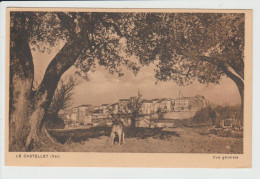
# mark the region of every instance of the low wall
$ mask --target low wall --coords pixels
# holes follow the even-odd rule
[[[181,120],[191,118],[195,116],[196,112],[197,111],[183,111],[181,112],[169,112],[164,114],[163,118],[168,119],[177,119]]]

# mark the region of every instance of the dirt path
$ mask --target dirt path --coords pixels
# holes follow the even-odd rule
[[[147,152],[152,153],[156,152],[157,153],[212,153],[223,153],[228,154],[233,153],[237,154],[243,152],[243,139],[239,138],[234,138],[220,137],[212,134],[206,135],[201,135],[195,130],[191,128],[184,127],[182,128],[175,128],[171,131],[179,135],[166,136],[162,139],[158,137],[148,137],[144,139],[131,137],[126,136],[124,145],[118,145],[117,141],[112,147],[108,142],[109,137],[104,135],[94,138],[88,138],[87,140],[79,142],[73,142],[66,144],[70,151],[79,152],[136,152],[145,153]]]

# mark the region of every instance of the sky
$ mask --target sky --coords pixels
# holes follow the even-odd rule
[[[217,104],[229,104],[231,105],[240,104],[240,98],[238,90],[234,82],[228,78],[223,78],[218,85],[214,84],[207,85],[199,83],[195,81],[190,86],[180,87],[172,81],[166,82],[159,82],[155,85],[154,70],[153,65],[142,67],[136,77],[131,71],[127,70],[124,71],[125,76],[119,77],[116,75],[112,75],[107,72],[104,67],[97,66],[96,72],[89,74],[89,81],[80,78],[80,84],[75,89],[72,98],[73,106],[78,106],[84,104],[100,105],[103,104],[114,103],[121,99],[129,98],[129,97],[137,95],[139,89],[144,99],[161,98],[174,98],[178,97],[179,90],[181,90],[184,96],[191,97],[197,95],[202,95],[211,102]],[[39,82],[42,78],[47,67],[50,62],[56,54],[58,50],[53,50],[51,54],[45,53],[40,53],[32,50],[35,74],[35,80]],[[64,73],[62,77],[73,75],[76,71],[75,67],[72,67]]]

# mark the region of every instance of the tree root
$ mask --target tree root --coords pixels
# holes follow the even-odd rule
[[[72,138],[71,134],[69,134],[69,137],[64,144],[65,145],[67,145],[70,141],[71,143]]]

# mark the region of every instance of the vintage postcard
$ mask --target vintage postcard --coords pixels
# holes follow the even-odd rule
[[[77,8],[8,8],[6,30],[7,35],[6,48],[6,145],[5,165],[10,166],[114,167],[149,167],[210,168],[251,168],[252,128],[252,10],[209,10],[187,9],[99,9]]]

